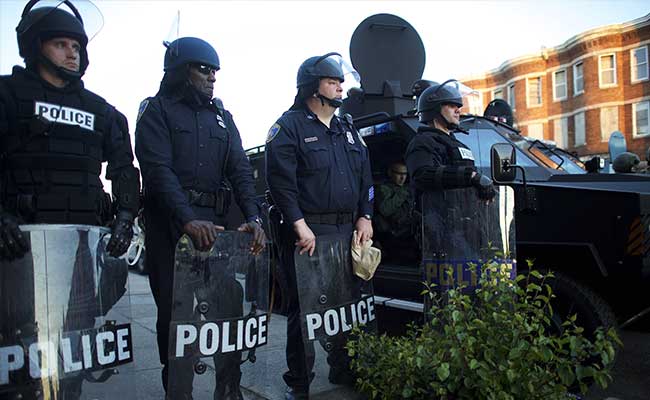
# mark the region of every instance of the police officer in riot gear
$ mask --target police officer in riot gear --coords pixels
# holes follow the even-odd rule
[[[14,294],[14,287],[38,287],[25,282],[36,280],[37,269],[15,268],[31,249],[18,224],[36,224],[111,225],[112,234],[106,249],[114,257],[122,255],[127,249],[132,237],[132,222],[139,207],[139,173],[133,164],[133,157],[126,118],[104,99],[85,88],[82,79],[88,65],[87,36],[81,15],[70,0],[53,8],[31,0],[26,6],[16,29],[19,51],[27,67],[14,66],[12,74],[0,77],[0,253],[3,271],[1,296],[0,333],[3,343],[23,343],[41,327],[53,327],[36,311],[43,303],[37,303],[38,293],[28,291]],[[125,269],[86,264],[92,258],[87,231],[79,240],[75,261],[63,266],[48,259],[48,274],[58,270],[73,271],[69,287],[60,287],[70,293],[66,310],[59,315],[61,332],[72,332],[93,328],[96,318],[106,313],[123,295],[127,277]],[[56,378],[48,377],[30,381],[24,386],[20,376],[9,388],[18,398],[55,397],[70,400],[80,398],[84,375],[83,371]],[[108,161],[106,178],[112,181],[113,202],[103,190],[100,174],[103,161]],[[92,276],[96,268],[101,270],[100,282],[89,281],[83,277]],[[57,276],[46,282],[48,291],[56,287]],[[21,308],[12,308],[13,299],[20,299]],[[112,296],[104,292],[109,287],[115,289]],[[46,255],[40,247],[34,254]],[[106,258],[106,265],[118,260]],[[53,379],[61,379],[58,384],[53,384]],[[44,332],[46,338],[54,332]],[[63,255],[67,249],[58,248]]]
[[[293,106],[279,118],[269,131],[266,146],[266,178],[271,195],[283,218],[278,239],[281,261],[289,280],[289,305],[287,325],[287,343],[286,356],[289,370],[283,375],[288,387],[286,399],[306,399],[313,376],[314,350],[311,342],[305,346],[302,336],[294,256],[296,247],[303,253],[313,254],[318,236],[335,233],[351,233],[356,228],[360,242],[372,238],[373,191],[368,152],[364,142],[352,124],[351,117],[341,118],[334,113],[341,106],[343,92],[341,85],[345,78],[340,54],[330,53],[325,55],[312,57],[303,62],[297,73],[297,92]],[[344,348],[333,348],[328,355],[330,370],[329,378],[332,383],[352,383],[347,354]]]
[[[417,109],[419,121],[426,125],[418,127],[418,134],[408,145],[405,158],[411,181],[418,192],[433,191],[469,187],[474,187],[480,199],[489,200],[495,196],[495,190],[490,178],[477,171],[474,162],[474,158],[470,149],[454,137],[454,131],[459,130],[460,116],[460,110],[463,105],[462,96],[453,79],[440,84],[434,84],[423,91],[419,98]]]
[[[230,195],[224,186],[226,179],[232,186],[236,200],[247,220],[238,230],[254,233],[255,239],[251,249],[256,255],[264,248],[266,239],[260,223],[259,210],[255,197],[252,169],[242,147],[241,139],[231,113],[224,109],[220,100],[212,97],[216,73],[220,68],[219,56],[211,45],[200,38],[184,37],[166,44],[164,63],[164,75],[157,95],[145,100],[141,103],[136,130],[136,153],[142,169],[145,194],[144,199],[144,213],[147,224],[146,249],[146,267],[149,272],[149,281],[158,309],[157,331],[160,360],[163,365],[163,385],[167,391],[169,366],[168,353],[169,327],[172,309],[174,250],[179,239],[184,233],[190,236],[196,248],[207,250],[211,248],[217,231],[223,230]],[[241,399],[239,388],[239,352],[229,365],[222,364],[216,372],[218,383],[214,398]],[[189,399],[190,393],[179,394]],[[227,385],[229,392],[222,392]]]
[[[19,51],[27,67],[14,66],[11,76],[0,76],[0,139],[2,167],[0,225],[0,257],[5,260],[21,257],[28,251],[28,244],[18,228],[18,223],[42,223],[103,225],[112,221],[112,236],[108,246],[111,255],[118,256],[126,252],[132,236],[132,223],[139,206],[139,172],[133,165],[133,157],[126,118],[102,98],[85,88],[81,79],[88,65],[87,37],[81,16],[71,3],[66,2],[72,12],[53,7],[34,8],[37,2],[30,2],[25,8],[21,20],[16,29]],[[112,181],[114,203],[113,208],[103,191],[99,176],[103,160],[108,162],[106,177]]]

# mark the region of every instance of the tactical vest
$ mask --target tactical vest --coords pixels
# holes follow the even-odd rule
[[[441,133],[432,135],[432,138],[437,142],[441,144],[445,147],[446,153],[448,160],[448,165],[453,166],[465,166],[470,167],[475,165],[474,161],[466,159],[461,156],[459,148],[465,149],[471,151],[461,142],[449,135]]]
[[[2,151],[2,205],[8,210],[20,216],[26,223],[46,223],[101,224],[109,207],[99,178],[101,171],[103,141],[108,107],[104,99],[84,89],[65,93],[46,88],[40,82],[15,73],[3,82],[10,92],[14,104],[8,104],[8,132],[0,138]]]

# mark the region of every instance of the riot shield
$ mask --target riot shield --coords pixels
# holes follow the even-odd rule
[[[131,311],[127,284],[128,270],[126,261],[111,257],[105,250],[109,237],[107,228],[81,225],[24,225],[20,227],[30,243],[31,251],[20,259],[0,264],[0,399],[136,399],[133,369],[133,338],[131,326]]]
[[[499,267],[509,272],[509,276],[514,279],[516,274],[514,216],[514,191],[510,187],[496,186],[497,195],[490,201],[480,200],[474,188],[455,189],[425,193],[421,197],[422,211],[422,268],[424,281],[432,285],[432,290],[443,291],[453,288],[471,291],[477,288],[482,271],[487,264],[497,263]]]
[[[185,235],[179,241],[176,248],[174,272],[173,306],[170,327],[169,354],[169,380],[167,394],[174,399],[241,399],[240,384],[246,383],[248,389],[255,390],[256,382],[264,383],[263,376],[266,372],[266,362],[257,355],[257,348],[268,344],[269,326],[269,267],[267,250],[257,257],[250,253],[252,235],[247,233],[227,231],[218,233],[216,240],[210,251],[202,252],[195,249],[190,238]]]
[[[318,340],[329,354],[328,360],[332,359],[333,352],[345,352],[344,345],[353,327],[359,325],[370,331],[376,331],[376,320],[371,282],[365,282],[353,274],[351,262],[351,234],[335,234],[316,237],[316,249],[311,257],[306,253],[301,255],[297,248],[295,255],[296,278],[301,314],[303,341],[307,347],[306,354],[313,353],[313,341]]]

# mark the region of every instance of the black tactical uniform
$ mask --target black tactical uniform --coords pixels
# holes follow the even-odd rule
[[[241,139],[230,112],[224,110],[219,100],[204,99],[187,81],[187,67],[189,63],[203,64],[218,70],[219,62],[217,54],[209,44],[198,38],[181,38],[169,45],[165,58],[165,76],[157,96],[142,101],[136,129],[136,153],[142,169],[145,194],[146,247],[147,251],[146,267],[149,272],[149,282],[158,308],[157,331],[160,360],[163,365],[163,384],[167,390],[169,326],[172,310],[174,252],[176,244],[183,233],[183,225],[194,220],[210,221],[224,227],[230,193],[223,184],[227,180],[233,189],[236,200],[248,221],[259,221],[259,209],[255,199],[252,169],[242,147]],[[234,353],[229,361],[220,360],[216,381],[236,381],[236,390],[239,390],[239,353]],[[188,388],[182,388],[183,396],[192,391]],[[191,385],[191,377],[182,382]]]
[[[79,16],[61,9],[50,7],[37,7],[30,1],[17,28],[19,49],[27,68],[15,66],[10,76],[0,76],[0,235],[0,257],[4,263],[23,256],[30,248],[17,224],[71,224],[104,225],[112,221],[112,236],[107,248],[114,257],[127,251],[132,235],[132,222],[139,206],[139,172],[133,165],[133,157],[126,118],[101,97],[84,88],[81,78],[88,64],[86,48],[88,40]],[[127,278],[126,273],[109,278],[111,269],[88,264],[91,252],[86,234],[81,233],[74,264],[69,265],[72,275],[68,308],[62,317],[62,331],[70,332],[93,327],[97,316],[104,315],[123,294]],[[5,343],[20,343],[24,337],[30,338],[29,327],[49,326],[35,310],[36,292],[16,292],[17,288],[40,287],[29,284],[36,279],[34,270],[0,264],[0,342]],[[18,388],[26,399],[38,392],[44,397],[59,396],[66,399],[75,399],[81,395],[82,375],[70,374],[60,385],[51,385],[47,379],[35,380],[31,389]],[[73,39],[79,43],[79,71],[70,70],[56,64],[41,52],[41,44],[51,39]],[[110,299],[95,292],[96,283],[91,279],[94,267],[101,268],[100,291],[108,287],[101,283],[110,280],[117,293]],[[108,162],[106,178],[111,179],[115,203],[103,190],[100,173],[104,161]],[[53,265],[46,271],[55,271],[62,266],[48,260]],[[47,81],[43,76],[57,76],[56,80]],[[41,69],[46,69],[52,75],[41,75]],[[60,81],[62,87],[53,85],[51,81]],[[72,11],[76,11],[71,3],[67,5]],[[119,266],[112,271],[123,271]]]
[[[456,87],[448,81],[440,85],[435,83],[423,91],[418,101],[418,110],[420,122],[429,124],[418,128],[418,133],[408,145],[405,158],[411,181],[416,191],[418,203],[424,217],[423,224],[428,236],[422,239],[437,243],[453,243],[447,247],[452,248],[467,257],[472,257],[478,250],[469,243],[476,243],[481,236],[479,222],[483,219],[480,215],[479,199],[486,200],[492,199],[496,193],[491,180],[477,171],[474,162],[474,156],[469,148],[456,139],[453,132],[446,132],[432,126],[434,120],[451,131],[458,129],[457,125],[448,121],[441,113],[441,107],[447,103],[462,108],[462,96]],[[424,192],[428,198],[425,203],[423,196]],[[436,210],[427,209],[432,207]]]
[[[310,96],[318,91],[318,83],[321,77],[334,77],[342,81],[343,77],[341,70],[320,71],[316,69],[309,74],[303,74],[306,65],[312,66],[319,57],[313,57],[304,62],[298,74],[298,86],[300,91],[291,110],[285,112],[269,131],[266,147],[266,178],[273,200],[281,212],[283,217],[278,239],[282,266],[288,278],[289,291],[286,354],[289,371],[284,374],[284,380],[290,388],[287,398],[306,398],[309,385],[313,377],[314,353],[313,345],[303,343],[295,268],[294,254],[297,237],[293,229],[293,223],[303,218],[315,236],[338,233],[352,233],[356,219],[363,216],[371,218],[373,210],[373,187],[368,152],[364,142],[348,118],[333,117],[328,128],[304,103],[304,96]],[[329,352],[330,380],[339,383],[343,376],[347,377],[349,360],[345,348],[335,348]],[[291,389],[295,389],[298,396],[292,397]],[[322,101],[332,102],[332,99],[323,98]]]

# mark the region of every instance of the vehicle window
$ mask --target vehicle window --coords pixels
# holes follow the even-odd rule
[[[457,139],[469,147],[473,152],[475,159],[475,164],[482,169],[490,169],[490,154],[491,146],[498,143],[510,143],[495,131],[491,129],[469,129],[470,135],[458,134],[455,135]],[[517,154],[517,164],[527,167],[536,167],[537,165],[518,148],[516,148]]]

